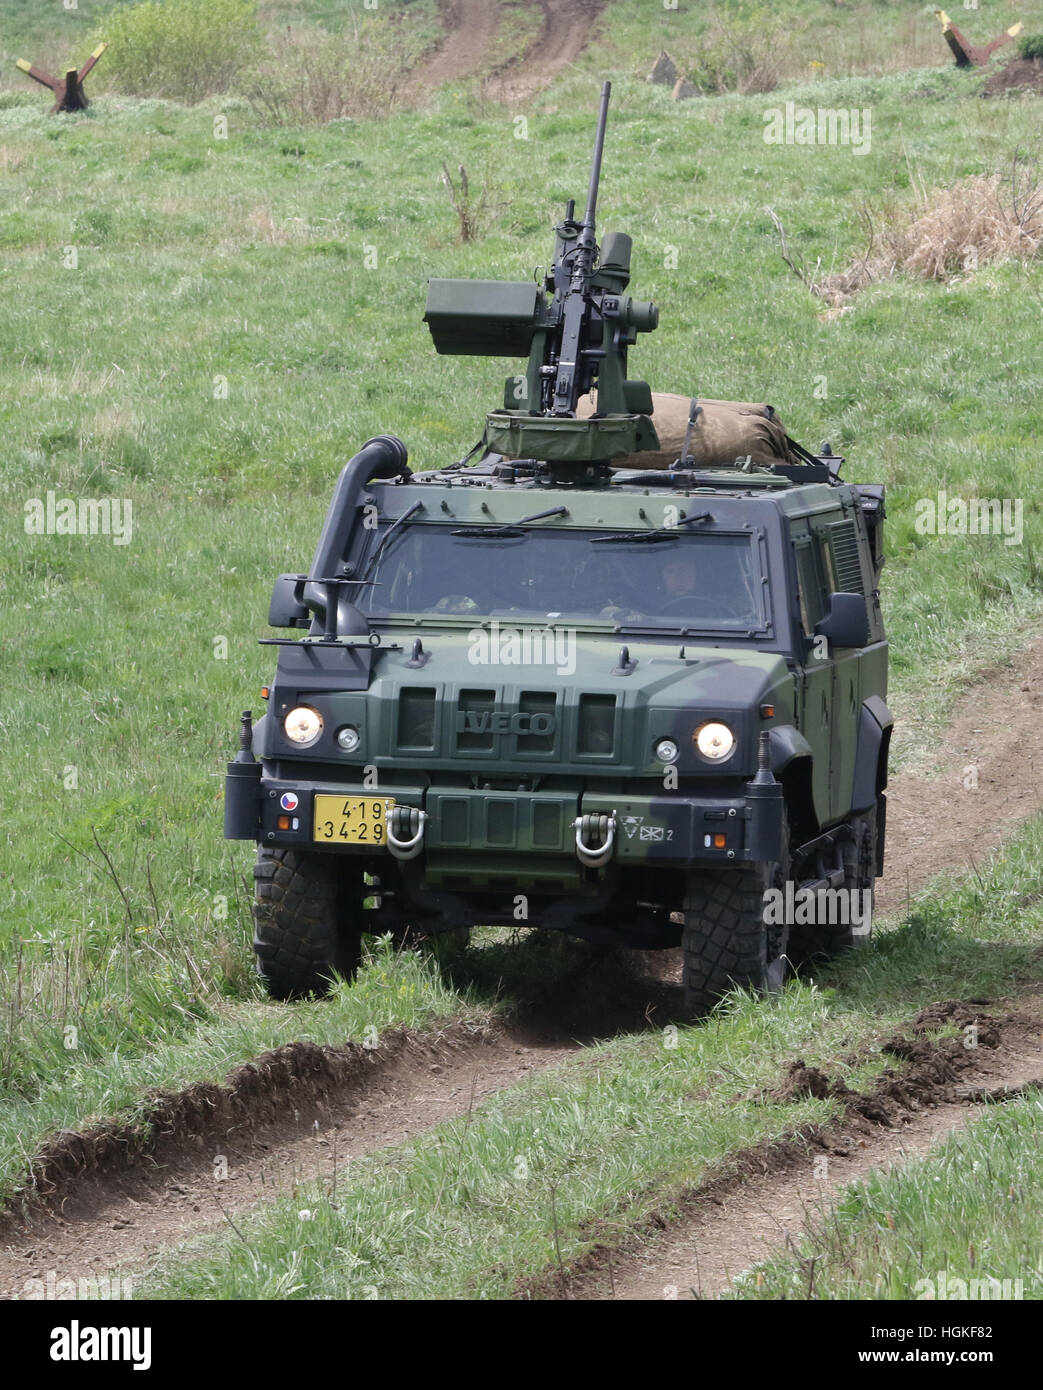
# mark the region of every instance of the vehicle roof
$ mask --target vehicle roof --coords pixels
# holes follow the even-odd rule
[[[629,479],[618,473],[607,479],[569,483],[544,479],[505,481],[483,470],[468,469],[457,472],[436,471],[414,474],[410,480],[370,484],[368,490],[378,496],[381,514],[392,519],[419,501],[424,509],[414,519],[437,522],[502,525],[563,504],[569,514],[540,520],[533,525],[557,529],[573,527],[662,528],[666,508],[677,505],[682,520],[702,503],[712,504],[715,520],[728,525],[759,524],[775,513],[792,519],[857,505],[858,495],[853,484],[812,482],[801,485],[767,474],[740,475],[733,469],[722,475],[700,474],[697,481],[685,486],[664,478],[665,486]]]

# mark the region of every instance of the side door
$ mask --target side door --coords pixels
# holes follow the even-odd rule
[[[825,643],[814,640],[814,627],[826,612],[826,600],[819,540],[811,530],[795,537],[793,543],[800,609],[800,625],[805,641],[802,681],[801,729],[813,749],[812,789],[816,815],[822,823],[831,819],[831,774],[833,731],[833,658]]]
[[[830,818],[834,819],[846,816],[851,806],[862,695],[863,659],[862,648],[850,649],[834,649],[831,654],[832,681]],[[851,516],[839,516],[824,523],[818,531],[819,544],[827,596],[833,592],[856,593],[868,598],[869,591],[862,561],[862,548],[855,519]]]

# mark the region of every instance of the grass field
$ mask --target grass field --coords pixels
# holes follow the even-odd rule
[[[1038,446],[1043,294],[1039,262],[1009,261],[935,283],[896,276],[861,291],[848,313],[832,316],[782,265],[768,205],[806,260],[844,269],[862,249],[859,204],[908,206],[918,189],[1007,168],[1016,150],[1039,153],[1039,98],[981,100],[982,75],[955,73],[937,51],[930,67],[903,70],[874,56],[911,23],[906,5],[860,5],[846,29],[845,12],[807,2],[793,8],[802,24],[825,14],[834,57],[770,95],[726,95],[680,104],[642,81],[647,62],[673,35],[633,0],[607,7],[599,41],[565,77],[527,107],[528,132],[469,83],[446,88],[422,111],[299,129],[263,129],[241,98],[213,98],[193,108],[105,94],[84,117],[50,119],[45,96],[8,71],[0,97],[0,453],[5,687],[0,723],[7,786],[0,854],[0,1091],[9,1103],[0,1176],[9,1191],[32,1144],[49,1130],[132,1109],[141,1088],[215,1073],[280,1040],[355,1036],[367,1024],[419,1023],[488,1006],[488,997],[457,993],[416,961],[377,962],[354,997],[297,1010],[262,1004],[249,964],[248,848],[221,841],[222,776],[241,709],[256,703],[271,660],[259,646],[273,576],[307,566],[336,472],[364,439],[383,431],[401,435],[417,468],[460,457],[479,436],[483,409],[501,397],[504,363],[436,357],[421,321],[428,275],[524,278],[550,254],[552,222],[585,187],[599,76],[616,83],[600,205],[601,228],[635,236],[635,292],[661,304],[662,326],[638,348],[633,367],[661,389],[773,402],[797,439],[848,454],[847,477],[888,484],[888,563],[884,578],[902,756],[911,756],[938,727],[958,682],[1021,643],[1043,612]],[[923,536],[914,529],[914,502],[939,492],[1025,500],[1025,543]],[[872,110],[872,150],[764,144],[764,109],[787,102]],[[132,538],[26,535],[25,504],[48,494],[129,502]],[[0,53],[39,58],[94,26],[100,9],[82,0],[77,12],[8,0],[0,17]],[[1040,934],[1036,916],[984,913],[1007,946],[972,969],[965,938],[990,934],[963,908],[935,962],[966,962],[969,988],[998,961],[1024,964]],[[439,171],[463,162],[493,204],[475,244],[461,246]],[[921,948],[909,932],[871,956],[883,998]],[[1035,891],[1033,859],[1018,850],[1008,899]],[[821,1000],[798,991],[787,1005],[799,1032],[820,1015]],[[349,7],[316,0],[307,17],[333,23]],[[263,13],[274,24],[306,6],[270,4]],[[1023,4],[1025,27],[1043,29],[1043,10]],[[840,976],[857,1001],[858,970]]]

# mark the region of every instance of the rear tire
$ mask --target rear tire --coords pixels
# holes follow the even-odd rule
[[[255,866],[254,947],[258,968],[271,998],[284,1001],[329,994],[336,976],[352,979],[361,958],[362,873],[330,856],[307,854],[294,850],[260,846]]]
[[[771,864],[761,863],[731,870],[709,869],[691,873],[684,902],[683,975],[686,1010],[697,1015],[706,1014],[731,987],[746,988],[765,995],[780,991],[788,973],[788,926],[765,924],[765,890],[773,888],[784,890],[788,867],[788,851],[785,862]]]
[[[849,923],[832,926],[827,924],[793,926],[791,937],[791,949],[795,962],[802,966],[814,961],[827,961],[869,941],[872,929],[873,900],[875,889],[877,842],[877,815],[875,806],[868,811],[854,817],[851,822],[852,836],[840,845],[841,859],[845,875],[843,888],[847,898]],[[863,929],[858,932],[849,917],[854,892],[868,892],[868,921],[863,920]],[[863,901],[860,897],[858,902],[860,909]]]

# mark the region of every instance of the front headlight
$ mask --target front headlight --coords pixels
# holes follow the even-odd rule
[[[284,719],[284,729],[286,736],[290,741],[301,747],[310,746],[318,740],[323,732],[324,722],[321,715],[314,709],[302,706],[294,708]]]
[[[707,722],[693,732],[693,740],[698,751],[701,755],[711,761],[719,762],[730,756],[735,746],[735,737],[727,726],[719,722]]]

